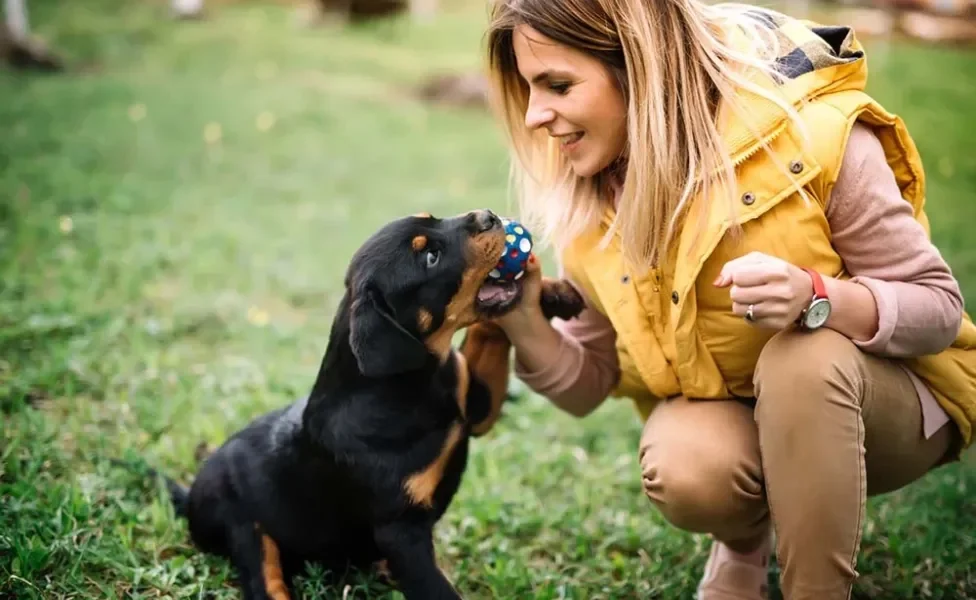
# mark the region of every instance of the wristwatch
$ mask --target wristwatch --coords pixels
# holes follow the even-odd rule
[[[812,269],[804,267],[800,267],[811,276],[813,284],[813,297],[810,303],[803,311],[798,318],[797,324],[801,329],[809,331],[815,330],[823,326],[829,317],[831,312],[831,306],[822,277],[819,273]]]

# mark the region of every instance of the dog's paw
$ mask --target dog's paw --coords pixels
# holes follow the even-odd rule
[[[540,300],[541,308],[546,319],[557,317],[563,320],[569,320],[578,316],[585,307],[585,302],[582,296],[568,281],[561,279],[543,278]]]

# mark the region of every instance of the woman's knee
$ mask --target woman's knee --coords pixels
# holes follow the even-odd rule
[[[833,330],[821,329],[811,332],[788,330],[777,333],[769,340],[758,358],[753,382],[758,404],[757,411],[776,410],[787,408],[794,404],[800,407],[812,408],[808,399],[812,396],[825,398],[838,391],[856,392],[862,385],[863,358],[860,349],[849,339]]]
[[[766,513],[765,498],[757,449],[743,449],[725,445],[707,436],[699,437],[693,434],[685,439],[675,438],[654,441],[642,446],[640,456],[644,493],[658,508],[667,521],[676,527],[692,532],[704,532],[729,536],[734,539],[740,528],[746,536],[749,526],[763,519]]]

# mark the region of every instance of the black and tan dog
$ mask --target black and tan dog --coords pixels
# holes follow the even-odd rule
[[[435,561],[432,530],[457,492],[467,460],[469,436],[484,434],[498,418],[507,387],[510,344],[500,328],[485,319],[510,309],[521,297],[517,285],[500,289],[484,282],[504,248],[504,231],[499,219],[489,211],[478,211],[445,220],[423,215],[395,220],[370,237],[353,257],[346,276],[346,291],[338,308],[320,370],[308,398],[261,416],[235,435],[206,460],[189,491],[169,482],[177,511],[188,518],[192,540],[202,550],[229,558],[236,568],[245,598],[284,600],[293,594],[291,579],[310,561],[342,574],[349,566],[367,569],[383,564],[408,600],[460,598]],[[572,318],[582,310],[582,299],[566,282],[545,279],[542,308],[549,317]],[[452,347],[452,335],[467,327],[459,352]]]

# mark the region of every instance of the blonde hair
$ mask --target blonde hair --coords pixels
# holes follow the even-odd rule
[[[762,22],[765,9],[738,4],[709,5],[697,0],[495,0],[487,40],[488,71],[493,95],[493,106],[505,127],[512,150],[512,183],[518,196],[521,218],[539,237],[561,249],[586,230],[598,226],[611,199],[608,186],[612,168],[592,178],[578,178],[546,131],[529,131],[524,122],[530,91],[518,71],[512,42],[516,26],[526,25],[557,42],[598,58],[615,78],[627,102],[627,138],[624,161],[617,168],[625,170],[615,219],[604,238],[605,243],[616,230],[620,235],[625,258],[633,265],[646,268],[660,263],[692,199],[715,188],[726,193],[731,211],[735,211],[735,170],[716,122],[719,99],[742,115],[736,96],[743,88],[772,101],[797,121],[796,110],[749,77],[757,71],[775,78],[775,58],[780,54],[776,33]],[[734,48],[726,34],[738,26],[753,47],[744,49]],[[702,210],[699,235],[707,212]]]

